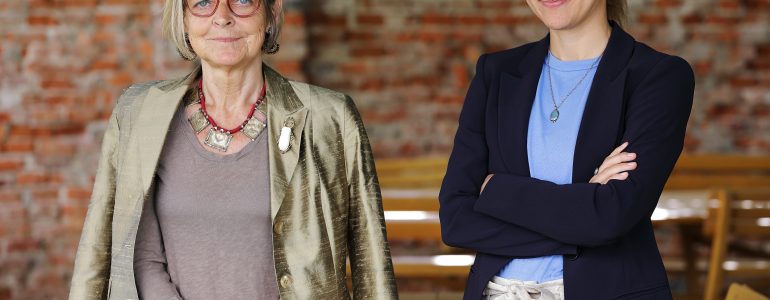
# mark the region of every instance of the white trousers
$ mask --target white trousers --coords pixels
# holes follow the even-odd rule
[[[494,276],[485,289],[483,293],[485,300],[529,300],[533,299],[544,300],[564,300],[564,289],[563,280],[561,279],[540,283],[539,284],[532,281],[523,281],[515,280]]]

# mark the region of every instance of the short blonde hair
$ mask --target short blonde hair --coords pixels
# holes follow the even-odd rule
[[[606,5],[607,9],[607,14],[608,20],[615,21],[621,28],[625,24],[626,18],[627,5],[626,0],[608,0]]]
[[[166,0],[164,5],[162,23],[162,31],[165,37],[169,39],[176,47],[180,55],[184,58],[190,60],[195,60],[197,56],[191,47],[186,37],[184,22],[185,10],[184,0]],[[261,4],[266,13],[267,27],[272,29],[271,34],[267,35],[263,43],[262,51],[265,52],[269,49],[273,48],[273,45],[277,45],[283,23],[283,10],[275,11],[275,0],[256,0],[262,2]],[[223,2],[229,0],[219,0]]]

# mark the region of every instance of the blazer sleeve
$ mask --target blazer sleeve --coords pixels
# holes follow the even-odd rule
[[[90,299],[106,299],[109,286],[111,255],[112,220],[114,203],[116,170],[116,146],[119,135],[117,116],[118,110],[117,105],[109,119],[108,125],[102,141],[101,156],[99,161],[93,189],[76,255],[70,290],[69,299],[85,300]]]
[[[381,195],[370,145],[360,116],[352,100],[346,96],[344,114],[345,121],[343,127],[344,151],[349,198],[348,215],[348,245],[352,276],[353,299],[397,299],[397,291],[389,247],[387,241]]]
[[[519,225],[508,222],[474,210],[474,206],[479,201],[479,192],[482,184],[488,174],[488,150],[485,134],[485,117],[487,94],[487,88],[484,77],[485,54],[479,58],[476,68],[476,74],[472,81],[462,109],[453,148],[439,196],[442,237],[444,243],[450,246],[469,249],[490,254],[522,257],[567,254],[576,254],[577,247],[557,240]]]
[[[682,150],[686,126],[693,102],[694,76],[689,64],[681,58],[667,55],[654,66],[629,99],[626,117],[626,128],[623,134],[623,141],[629,141],[627,152],[637,153],[637,169],[629,172],[629,177],[624,181],[613,180],[604,185],[593,183],[577,183],[562,185],[527,177],[508,174],[497,174],[490,180],[484,192],[474,206],[474,211],[511,224],[515,224],[543,234],[561,242],[585,246],[597,246],[611,243],[624,235],[640,222],[649,220],[667,180]],[[542,218],[547,211],[548,218]]]

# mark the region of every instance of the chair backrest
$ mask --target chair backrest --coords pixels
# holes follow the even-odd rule
[[[423,188],[439,188],[446,171],[448,161],[448,157],[427,157],[425,158],[393,159],[380,159],[376,161],[376,168],[380,184],[383,189],[400,189]]]
[[[704,189],[724,187],[728,188],[743,187],[770,187],[770,156],[726,155],[682,155],[678,161],[666,185],[666,189]]]
[[[709,264],[706,289],[706,300],[720,299],[723,281],[725,274],[724,264],[730,239],[743,238],[757,238],[770,237],[770,187],[762,188],[736,188],[715,190],[712,194],[712,198],[716,199],[718,205],[711,208],[704,229],[705,234],[713,236]],[[762,277],[770,277],[770,271],[760,271],[752,274],[766,274]],[[738,270],[736,265],[731,271]]]

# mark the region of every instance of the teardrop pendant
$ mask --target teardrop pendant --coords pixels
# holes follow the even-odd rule
[[[551,112],[550,117],[550,121],[555,124],[558,119],[560,114],[557,107]]]

